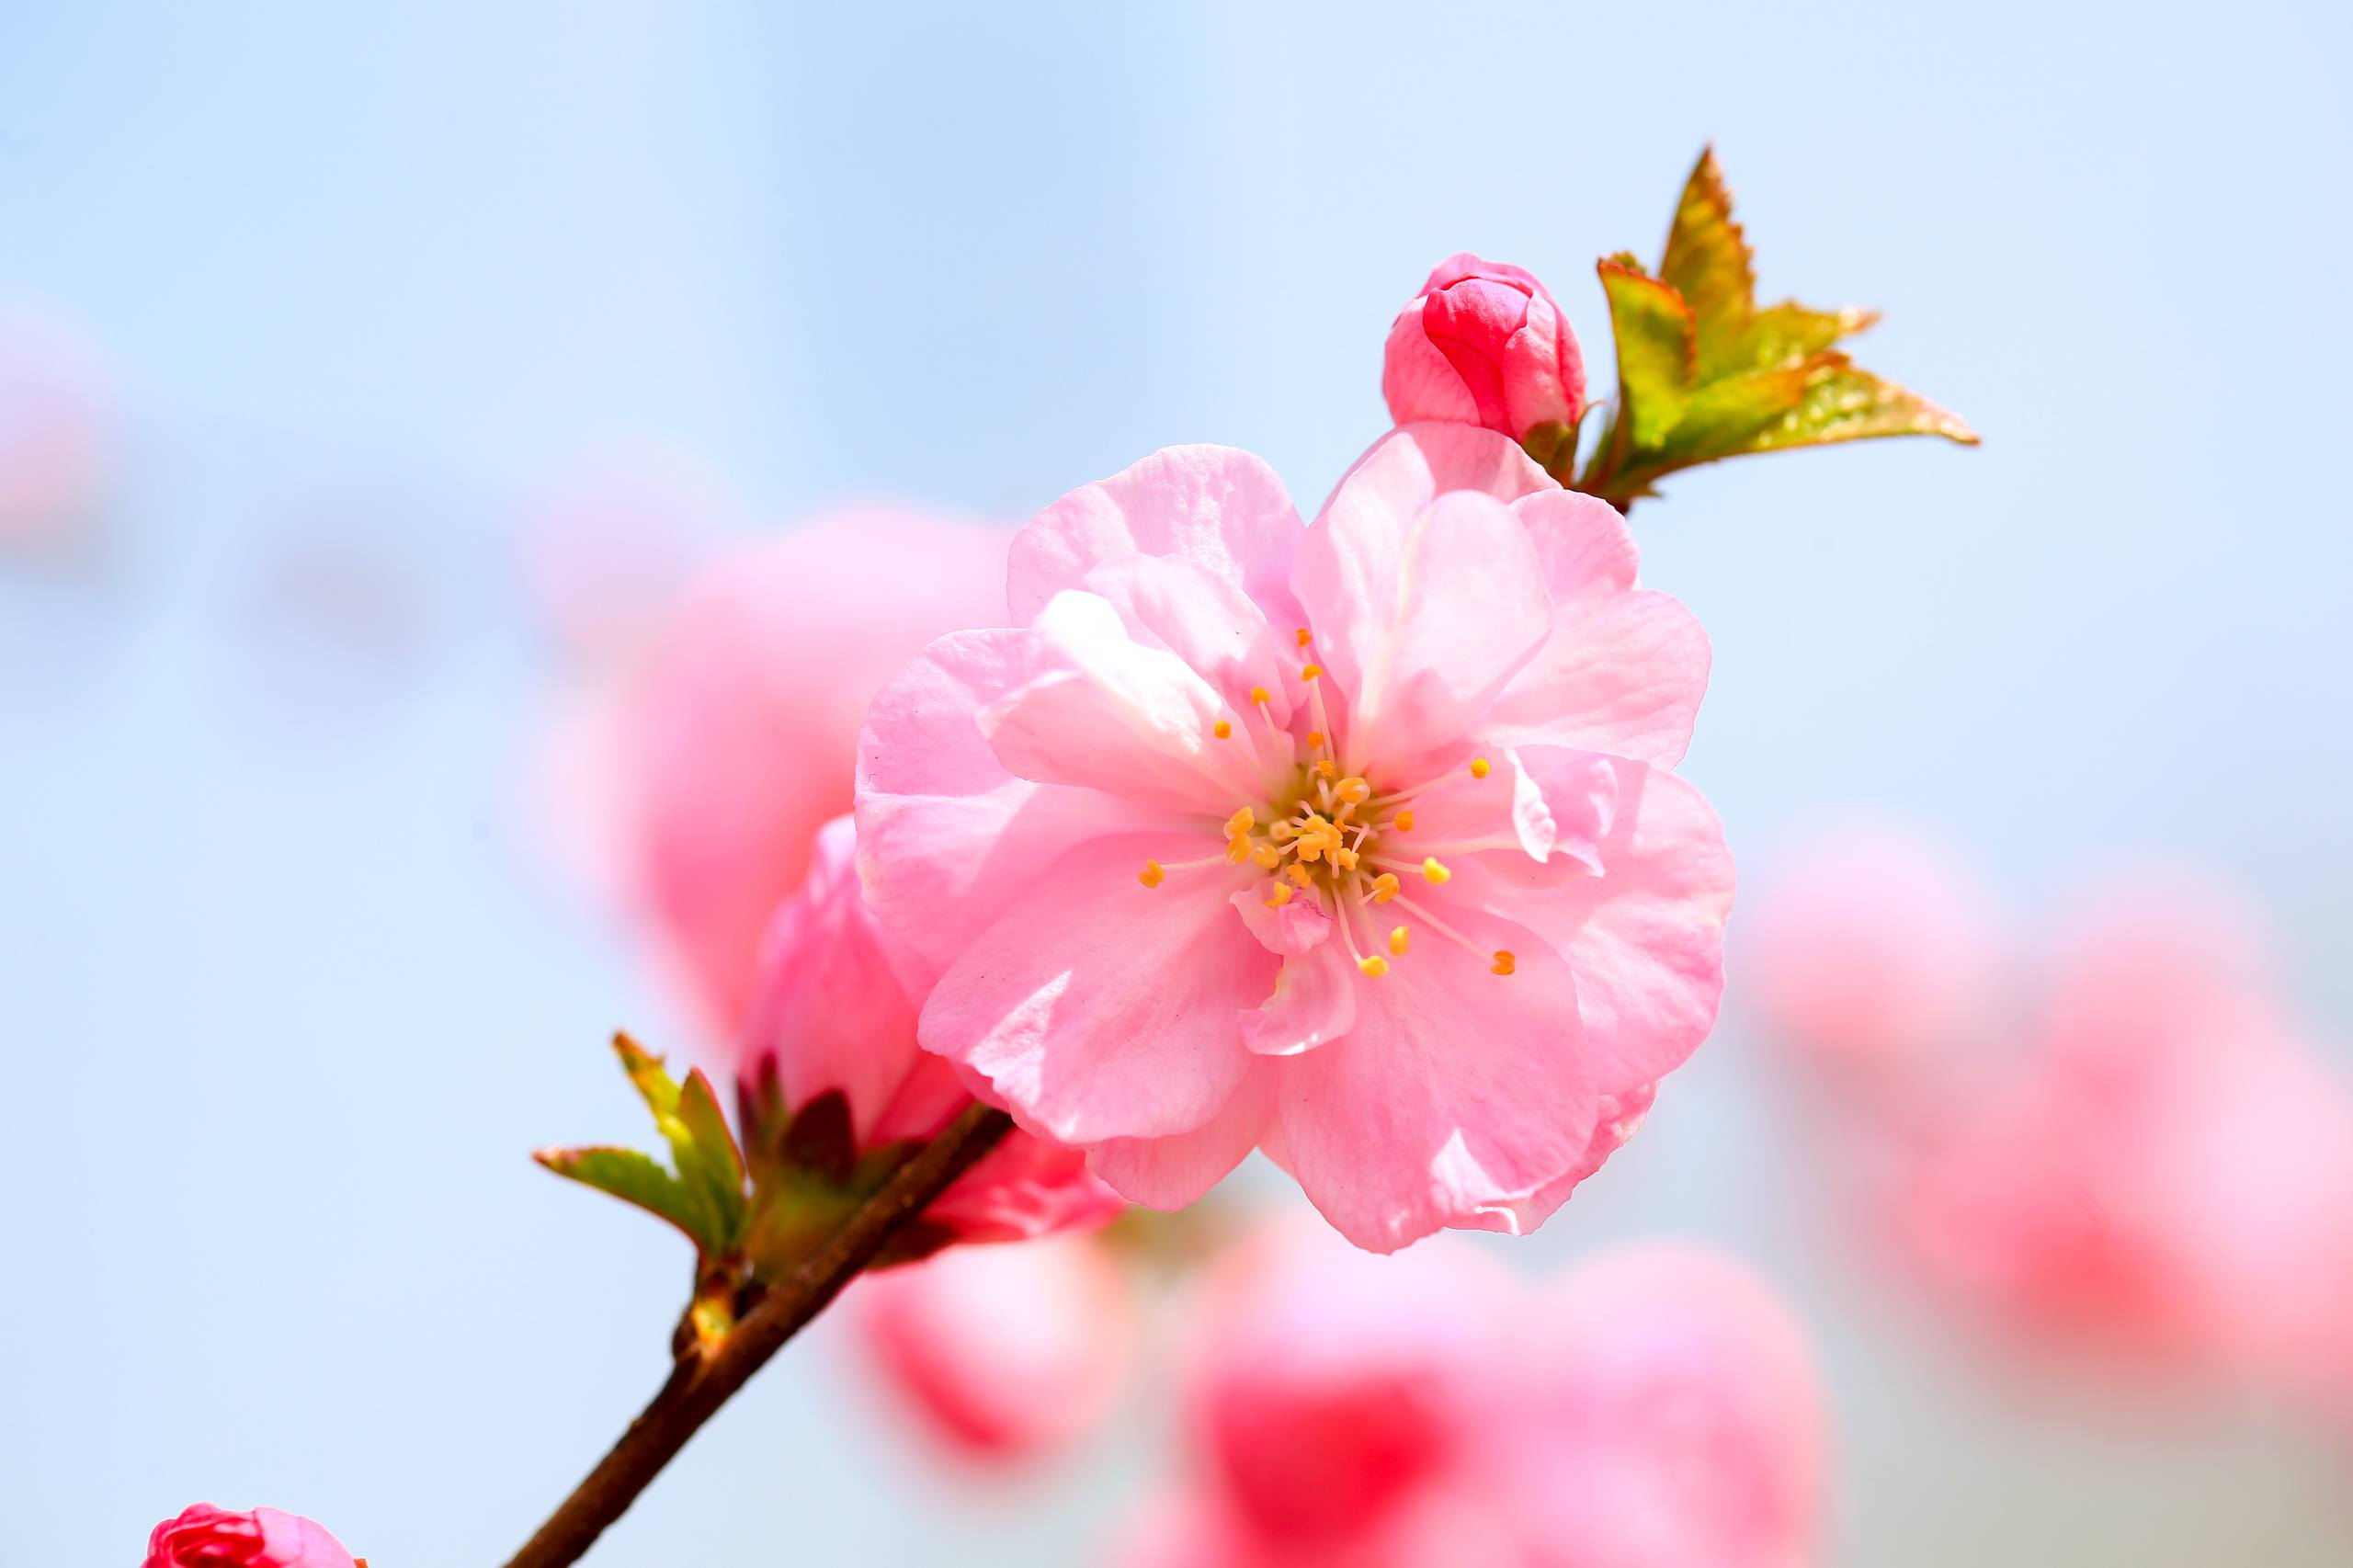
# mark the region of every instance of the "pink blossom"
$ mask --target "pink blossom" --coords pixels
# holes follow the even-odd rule
[[[142,1568],[354,1568],[355,1560],[324,1528],[307,1518],[267,1507],[245,1512],[231,1512],[199,1503],[153,1528]]]
[[[1712,812],[1670,768],[1686,746],[1709,667],[1705,635],[1676,600],[1635,587],[1636,548],[1613,508],[1560,488],[1506,438],[1466,425],[1397,429],[1366,453],[1307,528],[1267,466],[1229,448],[1174,448],[1049,506],[1014,540],[1008,597],[1019,627],[945,636],[883,687],[861,740],[858,819],[870,900],[936,986],[921,1013],[921,1043],[963,1067],[1036,1132],[1086,1150],[1097,1174],[1136,1202],[1180,1207],[1261,1146],[1352,1242],[1387,1251],[1446,1225],[1521,1232],[1539,1224],[1638,1124],[1658,1078],[1688,1057],[1714,1020],[1733,869]]]
[[[1801,846],[1787,858],[1788,870],[1754,898],[1745,923],[1746,989],[1779,1042],[1824,1067],[1849,1074],[1895,1069],[1929,1054],[1963,1052],[1998,1020],[2006,978],[1996,903],[1983,873],[1958,850],[1919,831],[1881,824],[1856,824]]]
[[[676,602],[597,727],[594,744],[574,746],[574,760],[604,800],[608,831],[622,847],[618,876],[656,934],[671,966],[719,1034],[733,1035],[749,1011],[761,934],[778,905],[802,879],[811,838],[824,822],[849,808],[858,729],[870,698],[890,673],[939,632],[1003,619],[997,573],[1002,534],[901,512],[870,510],[835,514],[713,557]]]
[[[2250,925],[2215,890],[2162,883],[2130,887],[2096,909],[2058,949],[2045,1002],[2021,1051],[1929,1127],[1901,1210],[1913,1256],[1942,1299],[1970,1304],[2029,1344],[2103,1358],[2128,1369],[2278,1379],[2302,1392],[2342,1371],[2343,1324],[2353,1306],[2353,1095],[2281,1014],[2263,980]]]
[[[1395,320],[1387,342],[1381,387],[1393,419],[1400,425],[1428,420],[1471,422],[1519,441],[1543,425],[1574,426],[1584,409],[1585,376],[1577,340],[1554,301],[1537,278],[1520,268],[1461,253],[1441,263]]]
[[[1688,1249],[1651,1247],[1605,1256],[1532,1292],[1455,1242],[1382,1259],[1286,1227],[1257,1238],[1223,1264],[1189,1319],[1195,1342],[1185,1371],[1190,1464],[1183,1482],[1139,1521],[1120,1561],[1125,1568],[1792,1568],[1810,1560],[1819,1511],[1822,1403],[1804,1336],[1769,1289],[1730,1261]]]
[[[850,1308],[877,1369],[933,1431],[963,1454],[989,1460],[1021,1460],[1055,1449],[1093,1429],[1107,1414],[1123,1381],[1133,1351],[1135,1310],[1126,1276],[1099,1240],[1061,1236],[1016,1245],[953,1248],[922,1262],[862,1279],[849,1297]]]
[[[868,909],[856,875],[854,825],[846,815],[825,825],[814,839],[804,885],[779,908],[760,954],[760,982],[736,1062],[744,1125],[756,1147],[772,1146],[787,1121],[832,1096],[837,1124],[819,1133],[803,1127],[799,1143],[829,1143],[844,1163],[880,1145],[931,1139],[972,1101],[950,1063],[918,1050],[915,1032],[919,996],[903,981],[905,957]],[[926,1209],[924,1221],[964,1241],[1017,1240],[1068,1226],[1101,1224],[1125,1205],[1086,1171],[1083,1154],[1016,1131]]]

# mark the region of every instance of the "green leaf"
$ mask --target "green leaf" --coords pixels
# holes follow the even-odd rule
[[[715,1251],[732,1251],[740,1236],[746,1207],[744,1161],[707,1076],[699,1069],[691,1071],[677,1101],[677,1117],[688,1134],[687,1153],[680,1156],[679,1175],[685,1182],[700,1183],[725,1242]]]
[[[535,1153],[532,1158],[551,1171],[604,1192],[654,1214],[679,1229],[702,1252],[711,1252],[707,1208],[679,1179],[650,1155],[632,1149],[606,1146],[543,1149]]]
[[[1856,307],[1825,312],[1790,301],[1760,309],[1756,305],[1753,256],[1711,148],[1703,153],[1682,191],[1659,269],[1651,275],[1630,254],[1605,258],[1598,265],[1619,358],[1619,390],[1608,425],[1576,487],[1626,506],[1666,474],[1722,458],[1876,437],[1929,434],[1972,445],[1977,436],[1953,414],[1856,366],[1837,345],[1874,324],[1877,313]]]

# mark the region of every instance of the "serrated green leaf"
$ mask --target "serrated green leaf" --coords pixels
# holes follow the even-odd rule
[[[647,1051],[624,1031],[615,1034],[612,1046],[625,1072],[657,1120],[676,1115],[681,1087],[668,1074],[662,1058]]]
[[[1980,438],[1966,423],[1944,408],[1846,360],[1844,355],[1829,355],[1809,376],[1801,400],[1779,423],[1762,433],[1745,449],[1764,451],[1894,436],[1936,435],[1966,445],[1977,445]]]
[[[682,1181],[701,1186],[723,1239],[717,1252],[732,1251],[740,1236],[746,1207],[744,1162],[708,1077],[699,1069],[691,1071],[677,1100],[677,1119],[688,1134],[678,1170]]]
[[[1815,311],[1790,301],[1754,312],[1745,329],[1734,361],[1745,370],[1767,370],[1785,368],[1807,359],[1870,327],[1880,319],[1878,312],[1854,307],[1835,311]]]
[[[1695,324],[1697,381],[1705,383],[1730,370],[1754,368],[1737,357],[1754,308],[1755,285],[1750,247],[1733,215],[1731,197],[1711,147],[1704,150],[1681,193],[1657,276],[1684,298]]]
[[[649,1154],[628,1148],[603,1146],[538,1150],[532,1158],[552,1172],[606,1193],[659,1217],[681,1231],[702,1253],[715,1254],[712,1218],[701,1198]]]
[[[1613,420],[1613,433],[1635,452],[1655,449],[1678,420],[1695,373],[1695,322],[1689,308],[1676,289],[1620,260],[1603,260],[1597,268],[1609,306],[1619,358],[1619,406]]]

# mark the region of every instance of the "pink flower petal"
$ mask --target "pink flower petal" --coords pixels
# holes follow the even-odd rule
[[[1267,693],[1268,713],[1277,725],[1288,724],[1292,710],[1293,622],[1279,628],[1269,623],[1266,610],[1228,578],[1197,562],[1181,557],[1137,555],[1107,562],[1087,572],[1082,586],[1111,602],[1137,642],[1171,651],[1209,681],[1236,712],[1248,713],[1256,690]],[[1240,724],[1232,741],[1256,757],[1257,724]]]
[[[1146,859],[1168,854],[1166,840],[1145,835],[1093,840],[1064,854],[1025,892],[1013,899],[948,970],[922,1012],[922,1045],[977,1070],[1032,1125],[1061,1142],[1084,1143],[1112,1137],[1159,1137],[1199,1128],[1223,1106],[1253,1060],[1235,1038],[1234,1013],[1267,994],[1279,960],[1249,936],[1228,902],[1238,874],[1221,869],[1170,873],[1164,886],[1145,888],[1136,874]]]
[[[1357,973],[1354,963],[1337,943],[1327,942],[1319,949],[1288,959],[1276,979],[1274,992],[1263,1002],[1240,1017],[1242,1042],[1253,1052],[1272,1056],[1293,1056],[1347,1034],[1355,1024]]]
[[[1334,922],[1313,898],[1295,898],[1277,907],[1267,903],[1264,882],[1233,892],[1231,901],[1254,936],[1271,952],[1287,956],[1305,953],[1328,938]]]
[[[1109,479],[1072,491],[1024,527],[1012,544],[1007,598],[1016,620],[1031,620],[1058,591],[1079,587],[1093,568],[1131,555],[1179,556],[1211,570],[1271,609],[1288,607],[1290,565],[1301,529],[1300,519],[1279,480],[1262,460],[1235,449],[1199,445],[1164,449]]]
[[[1158,1138],[1115,1138],[1094,1144],[1086,1157],[1093,1172],[1128,1200],[1158,1210],[1174,1210],[1195,1202],[1246,1158],[1276,1114],[1277,1075],[1270,1063],[1252,1062],[1218,1113],[1198,1129]]]
[[[1530,1194],[1567,1172],[1591,1140],[1598,1093],[1585,1064],[1575,984],[1567,964],[1532,931],[1451,902],[1441,916],[1478,949],[1467,950],[1426,926],[1384,976],[1355,985],[1357,1020],[1347,1035],[1287,1062],[1280,1115],[1290,1169],[1317,1210],[1358,1246],[1385,1252]],[[1501,976],[1490,972],[1492,951],[1513,952],[1517,972]]]

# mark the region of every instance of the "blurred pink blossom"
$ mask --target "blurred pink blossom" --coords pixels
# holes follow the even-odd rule
[[[1478,424],[1518,441],[1542,425],[1575,426],[1584,409],[1585,374],[1576,337],[1551,295],[1532,273],[1463,252],[1440,263],[1392,324],[1386,347],[1381,388],[1393,419],[1400,426],[1425,420]]]
[[[894,1142],[929,1140],[972,1101],[950,1063],[919,1051],[915,1034],[918,997],[905,987],[904,955],[866,907],[856,871],[854,827],[846,815],[826,824],[816,836],[804,882],[778,910],[759,955],[759,980],[736,1065],[747,1137],[767,1144],[774,1129],[832,1092],[842,1096],[852,1154]],[[1018,1240],[1064,1227],[1100,1225],[1125,1205],[1086,1170],[1083,1154],[1017,1131],[990,1152],[926,1210],[925,1221],[967,1241]]]
[[[0,545],[54,551],[97,519],[114,472],[119,437],[113,390],[95,351],[61,320],[43,312],[16,306],[0,310]]]
[[[197,1504],[153,1528],[142,1568],[354,1568],[355,1560],[328,1531],[313,1520],[270,1508],[232,1513],[207,1504]]]
[[[1003,534],[897,510],[843,511],[711,555],[618,662],[558,723],[551,751],[561,785],[553,796],[574,858],[640,914],[669,971],[717,1037],[739,1031],[750,1006],[761,936],[777,906],[800,883],[818,826],[850,806],[858,729],[877,686],[929,639],[951,629],[1004,619]],[[591,592],[580,612],[592,619],[621,614]]]
[[[875,910],[938,980],[920,1021],[922,1043],[983,1078],[1029,1128],[1087,1150],[1097,1174],[1135,1201],[1179,1208],[1263,1146],[1352,1242],[1389,1251],[1441,1227],[1532,1230],[1633,1130],[1658,1078],[1688,1058],[1714,1020],[1733,871],[1713,812],[1670,767],[1684,753],[1709,669],[1705,635],[1675,599],[1634,586],[1637,549],[1612,507],[1561,489],[1506,437],[1462,424],[1393,430],[1345,477],[1313,526],[1304,528],[1271,470],[1230,448],[1173,448],[1049,506],[1013,542],[1010,595],[1019,629],[957,633],[936,642],[877,696],[860,747],[861,861]]]
[[[1859,823],[1804,844],[1783,858],[1788,869],[1754,896],[1745,925],[1745,991],[1779,1043],[1836,1072],[1881,1072],[1928,1053],[1964,1051],[1999,1020],[2007,977],[1995,899],[1984,874],[1963,853],[1922,831],[1883,824]]]
[[[1790,1568],[1811,1561],[1820,1494],[1821,1403],[1804,1336],[1768,1289],[1732,1262],[1687,1249],[1653,1247],[1604,1256],[1531,1292],[1459,1243],[1435,1242],[1392,1258],[1349,1253],[1326,1235],[1284,1227],[1256,1239],[1220,1268],[1192,1320],[1193,1351],[1186,1371],[1191,1464],[1185,1484],[1137,1520],[1120,1560],[1125,1568],[1417,1568],[1433,1563],[1503,1568]]]
[[[951,1248],[924,1261],[875,1275],[858,1283],[847,1303],[877,1369],[933,1431],[957,1452],[989,1461],[1036,1458],[1095,1429],[1118,1395],[1133,1354],[1136,1308],[1125,1273],[1099,1239],[1068,1235],[1010,1245]]]

